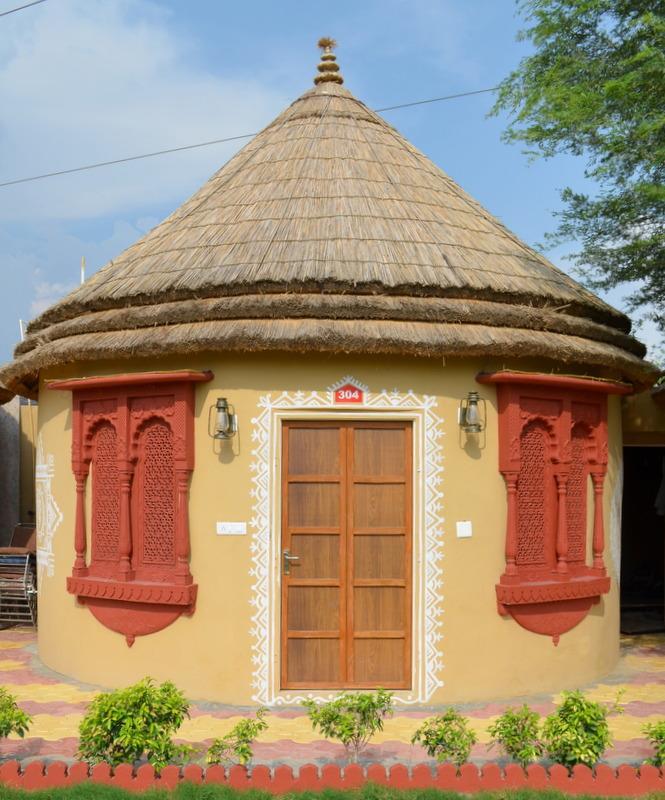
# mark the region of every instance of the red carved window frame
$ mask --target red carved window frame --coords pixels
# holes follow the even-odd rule
[[[604,564],[603,490],[608,458],[607,418],[607,394],[629,394],[631,387],[613,382],[563,376],[506,372],[477,375],[479,383],[496,384],[499,418],[499,467],[507,487],[506,567],[496,587],[499,614],[511,616],[527,630],[551,636],[556,645],[561,634],[576,626],[611,585]],[[587,520],[593,514],[590,555],[587,559]],[[587,508],[587,489],[590,478],[593,488],[593,509]]]
[[[75,562],[66,586],[105,626],[124,635],[130,647],[136,636],[160,631],[181,615],[194,612],[197,590],[189,568],[190,540],[188,518],[189,480],[194,467],[194,384],[212,379],[211,372],[182,371],[173,373],[146,373],[49,382],[49,389],[72,391],[72,468],[76,483]]]

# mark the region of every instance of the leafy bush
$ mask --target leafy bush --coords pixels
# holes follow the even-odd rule
[[[93,763],[107,761],[113,765],[125,762],[132,763],[138,760],[145,754],[149,762],[158,769],[182,756],[186,749],[175,745],[171,738],[188,715],[189,703],[179,689],[169,681],[157,686],[151,678],[145,678],[132,686],[95,697],[79,726],[79,756]]]
[[[28,729],[32,719],[29,715],[20,709],[14,696],[8,692],[5,687],[0,687],[0,737],[5,738],[13,733],[23,738]]]
[[[648,763],[658,767],[665,766],[665,721],[646,725],[642,730],[647,736],[654,749],[654,757],[648,760]]]
[[[267,728],[268,724],[264,719],[267,709],[259,708],[254,719],[249,718],[240,720],[225,737],[215,739],[208,750],[207,759],[207,764],[236,763],[244,765],[248,764],[253,756],[252,744],[259,734]]]
[[[312,700],[304,701],[303,705],[307,710],[314,729],[318,728],[325,737],[339,740],[344,746],[351,761],[357,762],[359,753],[364,749],[371,738],[376,732],[383,730],[384,719],[393,714],[393,693],[379,688],[376,692],[344,693],[328,703],[320,705]]]
[[[575,764],[595,765],[605,751],[612,744],[607,720],[608,714],[621,712],[618,696],[612,707],[588,700],[580,690],[563,692],[563,701],[556,711],[545,719],[543,727],[543,742],[548,756],[556,762],[572,768]]]
[[[426,720],[422,726],[417,729],[410,742],[421,744],[430,756],[436,758],[439,762],[449,761],[459,767],[468,760],[473,745],[478,740],[475,734],[468,726],[468,719],[461,715],[454,708],[449,708],[441,715]]]
[[[525,704],[520,708],[509,708],[487,729],[493,741],[490,748],[497,744],[503,753],[517,762],[524,768],[530,763],[543,755],[544,748],[542,743],[539,739],[539,715]]]

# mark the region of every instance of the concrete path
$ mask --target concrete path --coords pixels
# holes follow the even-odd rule
[[[16,628],[0,631],[0,683],[16,696],[22,708],[32,715],[33,722],[25,740],[14,737],[0,743],[0,756],[29,760],[37,758],[71,760],[75,758],[79,723],[88,703],[103,688],[78,683],[46,668],[37,657],[36,636],[31,629]],[[602,681],[583,688],[593,700],[612,702],[620,688],[626,689],[622,699],[626,713],[609,718],[615,745],[606,755],[606,761],[614,765],[625,763],[639,764],[650,755],[650,749],[642,734],[643,725],[665,719],[665,635],[625,638],[622,643],[622,657],[616,670]],[[270,765],[285,763],[295,767],[307,763],[346,763],[342,746],[322,739],[312,731],[309,721],[300,709],[279,709],[269,714],[269,728],[255,745],[255,762]],[[394,717],[386,722],[385,730],[374,739],[363,760],[410,764],[429,761],[423,750],[409,744],[412,733],[422,720],[432,715],[432,709],[397,709]],[[202,757],[211,740],[226,733],[243,715],[243,709],[201,702],[192,704],[191,718],[184,723],[178,735],[179,740],[200,746]],[[487,728],[507,706],[527,702],[543,716],[555,708],[557,694],[516,699],[509,703],[480,703],[457,706],[469,719],[480,740],[473,750],[473,760],[479,763],[498,760],[498,752],[487,750]]]

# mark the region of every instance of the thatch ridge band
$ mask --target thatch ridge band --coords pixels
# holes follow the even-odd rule
[[[156,325],[168,325],[199,321],[272,318],[365,319],[369,320],[420,321],[467,324],[487,324],[499,327],[510,327],[554,332],[584,337],[620,347],[639,357],[646,355],[646,348],[634,338],[609,327],[552,310],[522,305],[518,306],[474,299],[399,297],[381,295],[255,294],[220,298],[196,299],[92,312],[50,326],[30,334],[16,347],[15,356],[22,355],[48,342],[69,336],[97,332],[147,328]]]
[[[294,296],[311,294],[330,295],[356,295],[364,297],[415,298],[474,300],[542,309],[563,308],[566,316],[586,319],[628,334],[631,328],[630,320],[619,312],[608,323],[608,316],[580,302],[543,296],[478,289],[453,287],[436,291],[436,287],[410,284],[394,286],[389,292],[385,285],[379,282],[354,283],[341,281],[318,283],[314,281],[292,282],[262,281],[249,282],[205,287],[204,291],[178,290],[170,289],[159,293],[159,301],[166,303],[238,297],[249,295],[279,295],[290,294]],[[96,298],[94,302],[88,303],[67,299],[47,310],[28,325],[27,333],[36,334],[51,325],[94,312],[155,305],[155,295],[151,293],[142,293],[131,297],[131,306],[125,298]]]
[[[643,386],[652,384],[659,373],[655,367],[621,348],[580,337],[550,332],[467,324],[460,325],[431,322],[297,319],[280,320],[252,319],[187,323],[141,329],[94,333],[57,339],[19,357],[0,371],[0,381],[13,390],[35,384],[39,371],[48,367],[68,363],[120,358],[137,358],[212,352],[258,352],[262,351],[381,354],[386,355],[496,357],[542,357],[564,364],[584,365],[609,371]]]

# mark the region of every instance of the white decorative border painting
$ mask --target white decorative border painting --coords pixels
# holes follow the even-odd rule
[[[37,442],[35,481],[36,495],[37,570],[38,574],[38,587],[45,576],[53,577],[55,565],[53,547],[53,541],[55,533],[63,519],[62,513],[53,496],[51,484],[55,469],[55,460],[52,454],[45,455],[42,437],[40,432]]]
[[[277,395],[268,394],[260,397],[258,416],[252,420],[253,460],[251,467],[253,507],[251,548],[252,566],[250,574],[254,580],[251,592],[252,618],[252,685],[254,702],[269,706],[300,703],[308,697],[327,697],[325,692],[309,693],[282,691],[279,684],[280,602],[279,550],[280,546],[280,479],[281,423],[283,419],[331,418],[406,419],[413,421],[414,443],[414,486],[413,681],[411,690],[396,692],[395,701],[408,704],[426,703],[443,683],[440,676],[443,668],[441,646],[443,516],[441,483],[443,470],[442,420],[436,413],[437,402],[434,397],[395,390],[373,393],[362,383],[350,376],[346,376],[322,392],[283,392]],[[362,404],[349,407],[334,403],[335,390],[350,383],[363,390]]]

